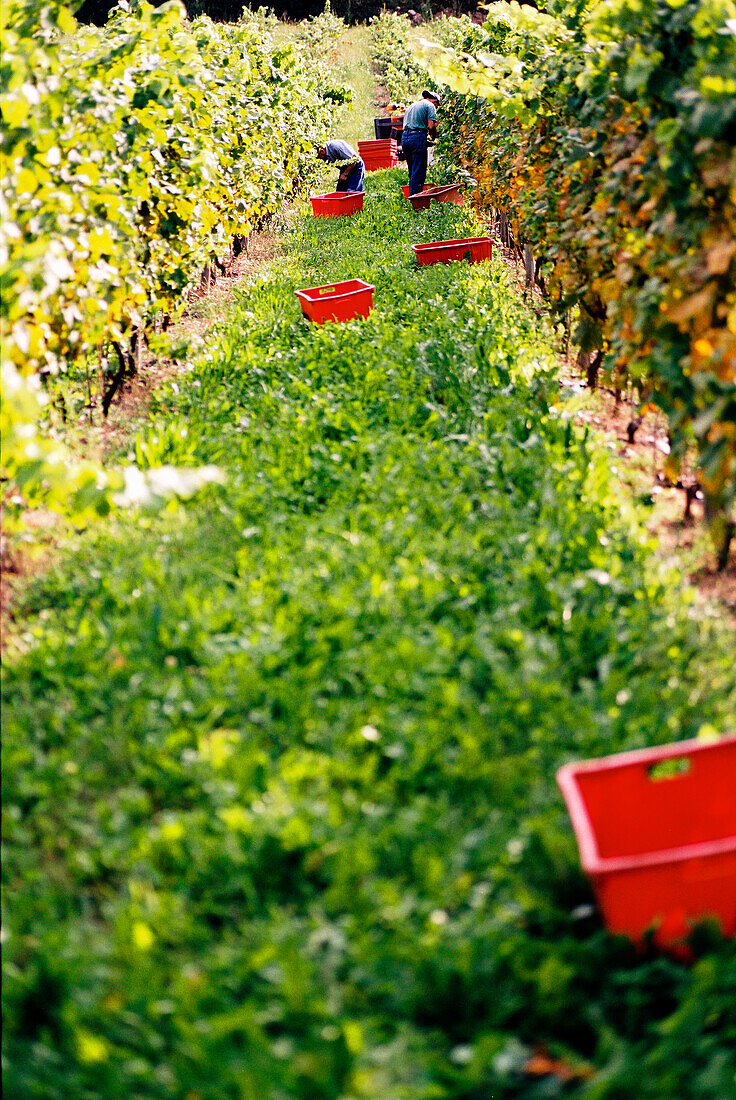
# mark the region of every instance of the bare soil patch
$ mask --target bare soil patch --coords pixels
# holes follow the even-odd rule
[[[627,490],[650,509],[646,527],[656,539],[660,555],[666,559],[672,559],[703,598],[717,603],[736,628],[736,553],[732,547],[726,569],[717,570],[716,552],[705,524],[702,496],[697,491],[697,474],[692,465],[685,464],[675,485],[665,474],[665,463],[669,448],[666,416],[657,412],[640,416],[636,401],[626,397],[618,397],[610,390],[599,388],[593,391],[585,389],[590,401],[578,412],[578,419],[600,432],[615,445],[616,469]],[[634,431],[634,441],[630,442],[629,427],[640,420]],[[578,377],[576,385],[585,387]]]

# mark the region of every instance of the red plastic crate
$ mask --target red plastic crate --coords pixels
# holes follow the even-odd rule
[[[318,217],[330,217],[351,215],[363,209],[364,191],[348,191],[346,192],[334,192],[310,197],[313,216]]]
[[[384,169],[396,168],[398,164],[398,156],[364,156],[363,158],[366,172],[371,172]]]
[[[395,152],[397,144],[395,139],[390,138],[373,139],[358,142],[358,149],[362,157],[363,152],[368,153],[391,151]]]
[[[492,239],[487,236],[474,238],[459,239],[419,244],[412,246],[419,265],[425,265],[465,260],[475,263],[492,259]]]
[[[353,279],[331,284],[294,291],[299,299],[304,315],[317,324],[321,324],[327,321],[343,322],[359,316],[367,317],[372,309],[374,286],[359,279]]]
[[[419,195],[410,196],[409,199],[415,211],[426,210],[432,201],[441,202],[451,202],[459,205],[463,205],[462,187],[461,183],[428,188]]]
[[[405,185],[402,185],[401,188],[403,194],[405,198],[409,199],[409,184]],[[423,192],[429,190],[431,185],[424,185]]]
[[[366,163],[377,158],[396,158],[398,154],[397,143],[392,139],[384,141],[372,142],[363,147],[359,142],[359,153],[362,160]]]
[[[592,881],[608,929],[639,941],[650,927],[659,946],[676,947],[695,921],[710,916],[717,918],[725,936],[736,934],[736,735],[711,743],[687,741],[656,748],[623,753],[593,761],[567,765],[557,773],[578,843],[583,869]]]

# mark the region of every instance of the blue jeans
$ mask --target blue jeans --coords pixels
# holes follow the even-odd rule
[[[365,173],[364,162],[359,158],[357,162],[351,170],[346,180],[339,180],[336,189],[337,192],[355,191],[364,191],[364,177]]]
[[[409,194],[412,195],[421,193],[425,184],[427,167],[427,135],[426,131],[413,130],[408,132],[405,130],[402,137],[402,147],[407,163],[409,174]]]

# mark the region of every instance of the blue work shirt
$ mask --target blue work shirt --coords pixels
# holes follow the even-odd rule
[[[325,160],[329,163],[334,163],[342,161],[358,160],[359,159],[356,153],[348,143],[340,139],[336,139],[325,143]]]
[[[429,121],[437,121],[437,112],[434,103],[427,99],[423,99],[412,104],[404,111],[403,131],[414,130],[427,131]]]

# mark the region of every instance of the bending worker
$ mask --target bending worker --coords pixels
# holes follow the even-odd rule
[[[355,191],[364,191],[365,164],[348,143],[340,139],[328,141],[317,149],[317,156],[328,163],[341,163],[340,171],[336,188],[336,192]]]
[[[439,95],[426,89],[422,91],[422,99],[410,105],[404,112],[402,147],[407,163],[409,174],[409,196],[421,193],[425,183],[428,157],[427,152],[428,141],[435,141],[437,126],[437,107],[440,102]]]

